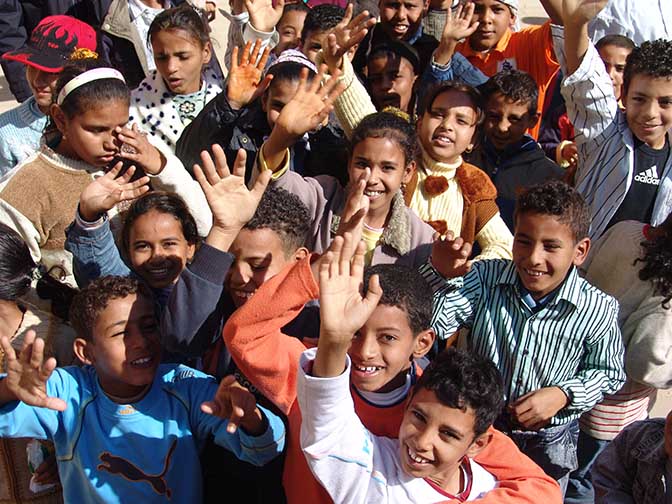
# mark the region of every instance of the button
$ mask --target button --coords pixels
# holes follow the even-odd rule
[[[525,350],[522,352],[523,356],[527,356],[529,353],[529,351],[527,350]]]
[[[103,25],[103,27],[105,30],[109,30],[110,29],[110,25],[111,24],[107,23]]]
[[[248,142],[248,138],[244,136],[243,136],[241,140],[243,144],[246,144]]]
[[[519,385],[522,385],[523,381],[523,380],[519,378],[517,381],[518,386]]]

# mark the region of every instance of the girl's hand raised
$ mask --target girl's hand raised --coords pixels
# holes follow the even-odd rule
[[[147,173],[151,175],[158,175],[165,166],[166,160],[159,150],[148,141],[146,133],[140,131],[137,124],[133,124],[131,129],[118,127],[114,130],[119,140],[122,144],[120,151],[120,157],[127,159],[139,166]]]
[[[100,215],[110,210],[117,204],[124,201],[136,199],[149,190],[149,177],[144,176],[135,181],[129,182],[136,170],[135,166],[129,167],[122,176],[118,176],[123,165],[119,161],[109,172],[90,183],[82,192],[80,196],[79,209],[80,216],[87,221],[92,222],[98,219]]]
[[[261,81],[262,77],[270,52],[270,47],[266,47],[259,59],[259,54],[261,49],[262,41],[258,39],[252,48],[251,41],[247,42],[244,48],[239,63],[238,58],[239,48],[234,46],[231,61],[231,67],[228,78],[227,87],[227,98],[231,107],[235,110],[242,108],[253,101],[266,90],[272,79],[273,75],[268,75]]]

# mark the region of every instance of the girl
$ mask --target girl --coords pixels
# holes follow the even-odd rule
[[[410,180],[415,170],[416,140],[414,129],[408,121],[391,112],[380,112],[366,117],[354,130],[350,144],[348,171],[351,192],[347,206],[351,208],[360,204],[365,210],[363,238],[367,247],[367,264],[396,263],[418,266],[428,258],[432,240],[433,230],[410,211],[404,204],[401,187]],[[307,72],[303,73],[297,93],[279,114],[270,136],[260,149],[259,162],[260,170],[271,170],[276,184],[298,195],[307,207],[313,219],[312,230],[313,236],[308,248],[319,253],[326,250],[341,222],[349,220],[353,212],[346,211],[346,190],[332,177],[303,178],[297,173],[289,171],[289,148],[308,131],[317,128],[327,116],[331,108],[331,103],[343,89],[331,78],[324,86],[320,87],[325,67],[312,82],[307,83]]]
[[[213,55],[208,23],[198,11],[186,2],[179,7],[166,10],[158,14],[150,26],[148,34],[148,43],[152,45],[156,69],[149,74],[131,94],[130,121],[138,123],[143,131],[149,133],[158,141],[164,142],[174,153],[175,146],[184,128],[198,115],[205,105],[222,91],[221,83],[214,73],[206,69]]]
[[[174,156],[153,146],[136,128],[126,129],[130,93],[120,73],[114,69],[101,67],[96,60],[88,59],[73,63],[65,67],[56,85],[56,97],[51,109],[52,127],[47,127],[46,145],[33,160],[22,165],[0,194],[0,221],[10,224],[22,234],[36,260],[40,261],[49,269],[54,268],[61,272],[60,279],[76,286],[72,273],[71,258],[64,250],[65,228],[70,222],[81,193],[93,178],[101,175],[119,158],[130,161],[150,175],[155,188],[183,191],[201,229],[205,232],[209,229],[211,218],[203,193]],[[136,168],[130,167],[130,175]]]

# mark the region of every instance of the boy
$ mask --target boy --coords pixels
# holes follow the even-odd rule
[[[625,111],[620,110],[612,82],[597,52],[588,39],[587,24],[606,2],[572,0],[566,3],[563,15],[566,33],[563,41],[561,37],[553,37],[565,76],[562,92],[566,102],[568,116],[574,126],[579,157],[576,179],[577,190],[584,196],[589,207],[592,219],[591,239],[597,239],[611,226],[622,220],[634,220],[655,225],[661,224],[672,209],[670,169],[672,165],[668,132],[672,125],[672,41],[646,42],[633,50],[627,60],[623,77],[622,99]]]
[[[233,451],[238,458],[261,465],[278,455],[283,449],[284,427],[278,417],[257,406],[250,393],[228,378],[218,389],[215,381],[195,370],[177,365],[161,365],[158,327],[151,294],[135,280],[125,277],[105,277],[93,282],[74,298],[70,319],[77,333],[73,351],[86,367],[55,368],[54,359],[43,360],[44,342],[29,333],[18,359],[5,336],[1,341],[8,360],[8,373],[0,382],[0,435],[8,437],[30,436],[54,440],[65,502],[107,502],[154,501],[160,498],[183,502],[200,502],[202,485],[198,451],[207,437],[213,435],[217,443]],[[221,420],[230,416],[232,421]]]
[[[328,495],[313,478],[299,445],[301,420],[301,412],[296,399],[296,387],[300,356],[307,347],[300,340],[283,335],[281,329],[303,309],[305,303],[318,297],[318,290],[310,259],[306,258],[265,283],[249,301],[234,313],[224,328],[224,340],[239,368],[257,389],[288,416],[289,441],[283,481],[289,504],[308,502],[316,504],[330,502]],[[394,265],[380,265],[374,271],[380,276],[385,295],[358,334],[349,351],[353,364],[351,373],[353,398],[356,411],[368,429],[376,435],[397,437],[404,410],[404,402],[416,377],[422,370],[413,362],[428,353],[435,338],[429,327],[431,315],[431,294],[422,278],[412,269]],[[493,431],[493,440],[478,458],[479,462],[499,480],[499,488],[492,492],[492,501],[527,502],[527,495],[534,495],[548,502],[560,502],[557,486],[532,464],[500,433]],[[333,254],[343,242],[339,237],[330,249]],[[314,271],[320,267],[314,262]]]
[[[622,98],[622,94],[623,76],[627,59],[636,46],[629,38],[621,35],[607,35],[595,43],[595,47],[599,54],[605,66],[606,71],[611,79],[614,89],[614,94],[619,103]]]
[[[317,351],[308,350],[302,354],[297,386],[297,396],[302,413],[301,444],[312,472],[327,490],[334,502],[435,502],[447,499],[471,500],[481,497],[497,485],[495,478],[472,459],[488,445],[493,435],[488,430],[503,406],[503,390],[501,377],[492,362],[452,348],[441,354],[423,373],[409,395],[397,439],[375,436],[368,431],[356,413],[349,385],[356,372],[355,363],[348,356],[348,348],[363,336],[359,326],[366,326],[388,286],[382,290],[373,267],[362,284],[369,288],[363,297],[360,291],[363,269],[363,247],[359,247],[354,256],[343,247],[340,257],[336,254],[320,266],[321,325]]]
[[[507,408],[499,423],[512,437],[522,450],[565,487],[568,474],[577,464],[575,450],[578,434],[578,417],[601,400],[604,395],[616,392],[624,384],[623,347],[617,321],[618,303],[579,277],[576,267],[583,263],[590,248],[588,209],[578,193],[560,181],[553,180],[525,190],[517,200],[512,260],[479,261],[463,278],[455,278],[445,283],[432,265],[445,277],[451,278],[467,259],[468,251],[460,249],[462,239],[434,243],[431,264],[423,267],[424,273],[436,290],[432,325],[440,338],[446,338],[463,326],[472,330],[467,342],[469,349],[494,361],[504,378]]]
[[[504,221],[513,232],[513,213],[516,197],[520,188],[531,186],[552,178],[560,179],[565,174],[561,168],[547,157],[537,142],[525,132],[537,123],[540,114],[537,109],[538,101],[538,88],[530,74],[517,70],[509,70],[497,73],[479,88],[484,99],[485,117],[482,128],[483,138],[476,149],[466,157],[467,161],[482,169],[489,175],[497,190],[497,204]]]

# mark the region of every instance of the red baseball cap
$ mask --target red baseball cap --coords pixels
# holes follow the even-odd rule
[[[60,72],[68,61],[74,49],[84,48],[95,52],[97,45],[96,32],[93,27],[71,16],[57,15],[45,17],[33,31],[27,45],[20,49],[5,53],[3,59],[21,62],[43,71],[53,73]]]

